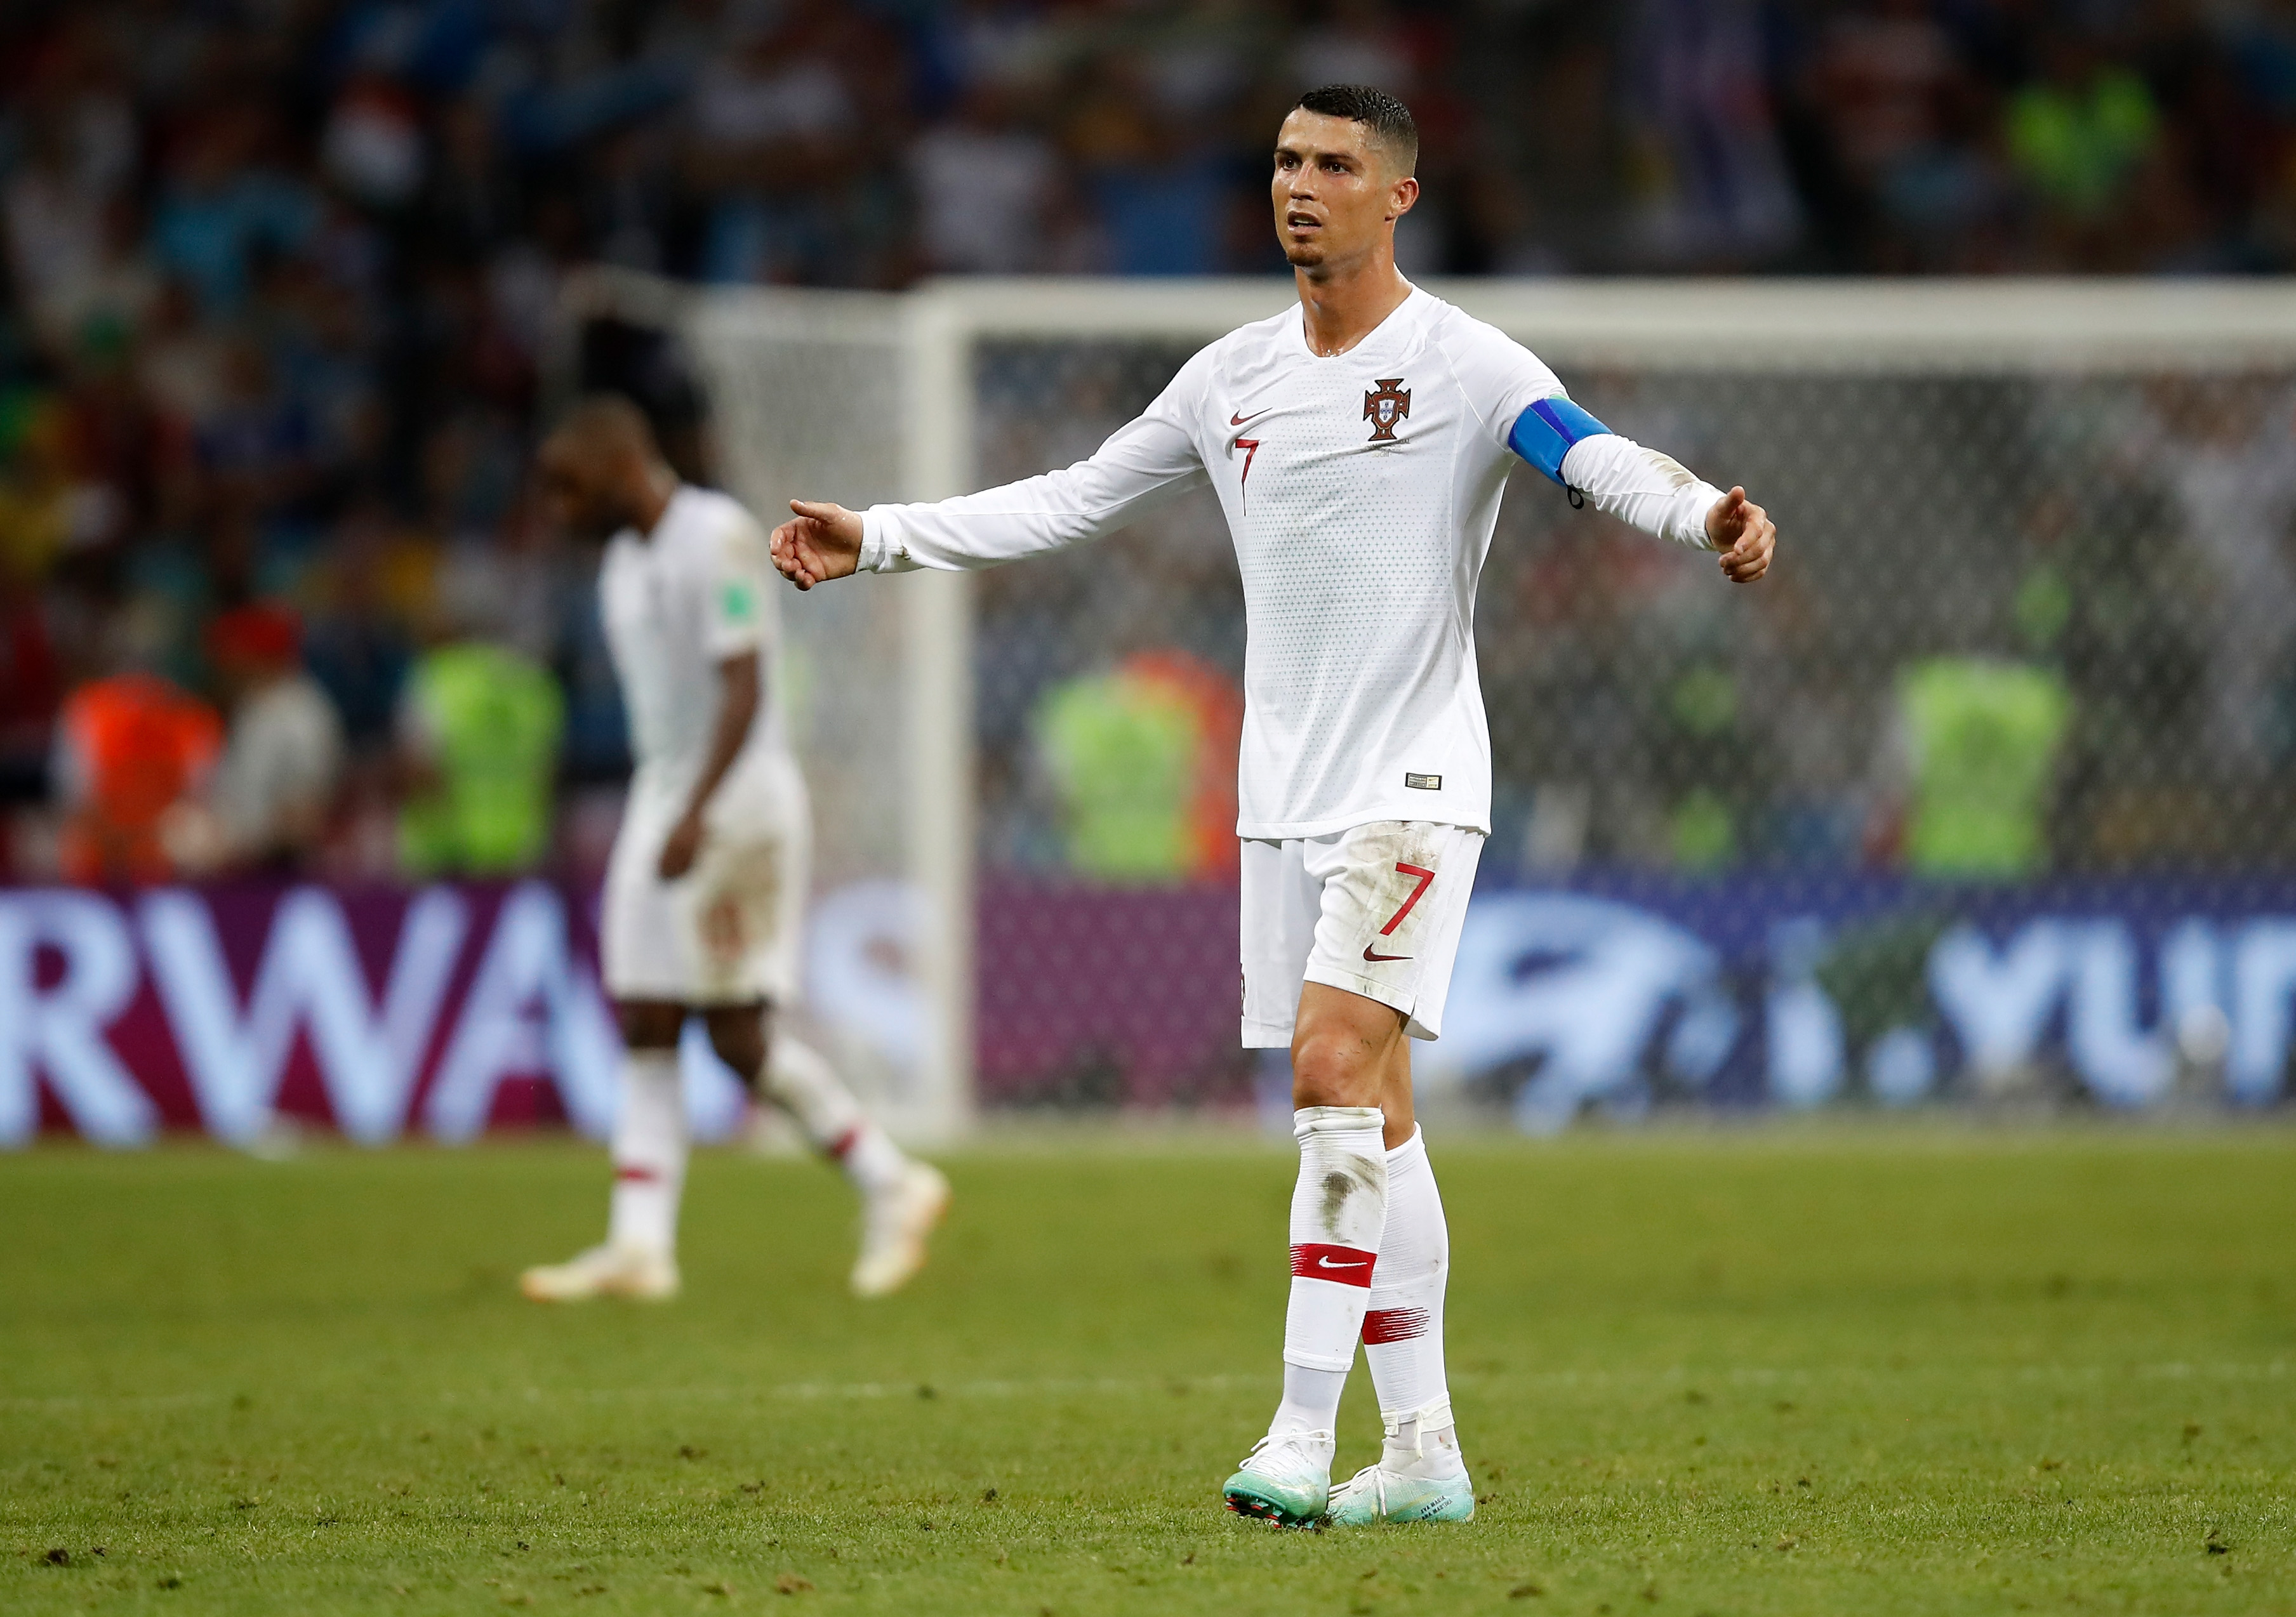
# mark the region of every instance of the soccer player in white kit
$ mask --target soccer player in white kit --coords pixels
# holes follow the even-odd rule
[[[1661,538],[1718,551],[1726,577],[1751,583],[1767,571],[1775,532],[1761,508],[1612,433],[1575,404],[1532,353],[1401,278],[1393,263],[1393,225],[1416,198],[1416,132],[1407,110],[1382,91],[1343,85],[1305,94],[1279,132],[1271,187],[1276,226],[1297,281],[1299,306],[1234,332],[1195,355],[1148,410],[1077,466],[975,495],[857,512],[801,501],[771,538],[776,566],[802,589],[853,572],[988,567],[1119,530],[1156,503],[1209,482],[1226,508],[1249,611],[1240,788],[1244,1045],[1291,1048],[1300,1165],[1290,1215],[1292,1270],[1282,1401],[1268,1432],[1223,1488],[1230,1509],[1289,1524],[1466,1520],[1474,1506],[1449,1403],[1441,1343],[1448,1238],[1432,1172],[1413,1114],[1408,1041],[1436,1037],[1488,813],[1491,762],[1472,633],[1474,592],[1512,461],[1524,458],[1577,496]],[[1380,1460],[1331,1489],[1337,1407],[1358,1339],[1365,1343],[1386,1433]]]
[[[949,1192],[937,1170],[909,1159],[857,1103],[824,1058],[769,1021],[798,995],[800,934],[808,887],[809,814],[805,788],[767,679],[778,640],[778,608],[765,533],[729,495],[682,484],[662,458],[644,417],[625,399],[604,396],[580,403],[546,440],[538,457],[543,491],[558,521],[607,543],[599,579],[602,616],[628,715],[636,768],[607,871],[601,929],[602,970],[627,1043],[622,1104],[611,1141],[614,1174],[608,1240],[566,1262],[526,1270],[521,1289],[537,1301],[673,1296],[680,1285],[674,1243],[688,1149],[676,1045],[688,1016],[701,1015],[718,1055],[759,1095],[789,1111],[816,1148],[837,1162],[865,1199],[864,1237],[850,1284],[862,1296],[890,1293],[917,1270]]]

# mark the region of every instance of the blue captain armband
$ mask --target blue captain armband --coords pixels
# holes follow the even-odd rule
[[[1536,401],[1520,415],[1508,435],[1509,448],[1559,486],[1568,486],[1562,475],[1562,464],[1571,447],[1586,438],[1610,434],[1611,429],[1563,396]]]

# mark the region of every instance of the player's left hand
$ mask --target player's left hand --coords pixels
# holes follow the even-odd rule
[[[1707,534],[1719,553],[1720,570],[1734,583],[1750,583],[1760,579],[1768,569],[1775,543],[1777,530],[1763,508],[1749,501],[1742,486],[1734,486],[1709,510],[1705,523]]]
[[[676,880],[685,875],[694,863],[704,833],[702,820],[699,813],[688,813],[674,826],[664,842],[658,863],[660,876],[665,880]]]

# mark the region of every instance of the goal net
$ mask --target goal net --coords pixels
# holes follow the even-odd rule
[[[1437,290],[1538,351],[1597,418],[1766,503],[1784,535],[1773,577],[1753,589],[1593,515],[1524,467],[1509,492],[1480,590],[1476,636],[1495,753],[1494,821],[1442,1041],[1420,1057],[1431,1107],[1496,1108],[1537,1129],[1599,1108],[1972,1102],[2159,1107],[2269,1103],[2284,1090],[2296,958],[2296,302],[2276,289],[2223,285],[1470,282]],[[813,1000],[917,1127],[956,1127],[980,1107],[1283,1107],[1282,1070],[1237,1051],[1233,766],[1245,632],[1234,557],[1216,501],[1200,491],[1090,550],[980,575],[869,579],[790,599],[787,686],[820,820]],[[677,330],[707,387],[723,478],[769,517],[798,493],[857,505],[973,489],[1075,461],[1145,405],[1203,342],[1286,305],[1286,283],[973,282],[892,297],[618,286]]]

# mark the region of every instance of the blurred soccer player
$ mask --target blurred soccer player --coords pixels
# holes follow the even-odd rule
[[[801,588],[854,572],[986,567],[1084,542],[1120,528],[1156,504],[1209,481],[1231,525],[1247,599],[1246,711],[1239,764],[1244,1045],[1291,1048],[1300,1166],[1289,1218],[1292,1277],[1284,1333],[1284,1394],[1267,1433],[1223,1489],[1230,1509],[1288,1523],[1468,1519],[1474,1502],[1454,1426],[1441,1349],[1448,1240],[1432,1172],[1414,1120],[1408,1039],[1437,1037],[1472,880],[1489,821],[1490,752],[1474,653],[1472,605],[1513,454],[1593,505],[1661,538],[1719,551],[1722,574],[1743,584],[1767,570],[1775,532],[1761,508],[1702,483],[1669,458],[1619,437],[1571,402],[1548,367],[1500,332],[1406,282],[1393,264],[1393,228],[1417,199],[1415,127],[1406,109],[1378,89],[1334,86],[1305,94],[1281,127],[1273,159],[1274,223],[1295,274],[1300,304],[1197,353],[1143,415],[1074,467],[964,498],[855,511],[801,501],[771,538],[775,565]],[[1358,1337],[1366,1347],[1387,1435],[1379,1462],[1331,1490],[1337,1409]]]
[[[528,1270],[521,1288],[535,1300],[568,1301],[604,1294],[660,1299],[677,1291],[675,1233],[688,1150],[676,1048],[687,1016],[700,1014],[717,1053],[762,1096],[789,1111],[817,1148],[838,1162],[865,1200],[864,1240],[850,1281],[859,1295],[889,1294],[916,1271],[948,1196],[939,1172],[908,1158],[862,1110],[822,1056],[770,1025],[773,1008],[794,999],[811,830],[804,786],[765,682],[779,624],[764,532],[730,496],[683,485],[664,461],[644,416],[623,398],[598,397],[579,404],[543,445],[539,463],[545,496],[566,527],[608,542],[600,578],[602,617],[629,715],[636,766],[607,873],[601,933],[602,970],[627,1043],[623,1101],[612,1139],[613,1183],[608,1241],[562,1264]]]

